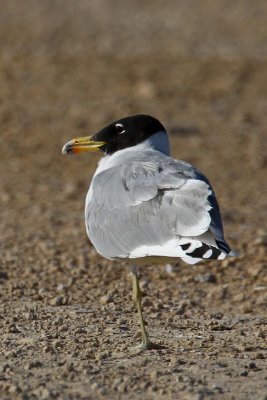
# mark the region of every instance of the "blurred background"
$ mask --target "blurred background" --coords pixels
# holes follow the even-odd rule
[[[228,301],[216,292],[211,303],[195,291],[194,271],[181,263],[176,283],[167,277],[163,278],[164,270],[144,269],[143,274],[156,285],[150,287],[151,296],[159,288],[166,295],[166,290],[173,290],[165,300],[165,305],[176,294],[179,299],[183,285],[189,287],[186,296],[195,296],[196,303],[208,308],[217,305],[220,309],[231,310],[231,303],[237,292],[245,294],[232,303],[238,311],[263,309],[266,299],[256,287],[266,287],[266,264],[267,188],[266,183],[267,149],[267,1],[230,0],[152,0],[0,0],[0,57],[1,217],[0,221],[1,237],[1,301],[7,319],[24,296],[43,313],[51,302],[64,302],[66,295],[70,304],[95,302],[96,308],[101,296],[116,286],[118,299],[129,294],[123,265],[116,268],[96,255],[85,234],[83,212],[85,196],[99,156],[62,157],[62,145],[73,137],[92,134],[114,120],[131,114],[146,113],[158,117],[169,131],[173,156],[193,163],[208,176],[218,196],[225,225],[226,236],[233,248],[241,252],[240,258],[225,263],[219,273],[214,263],[209,264],[218,284],[227,285]],[[203,293],[209,293],[209,283],[203,282]]]
[[[223,203],[223,209],[245,223],[250,221],[258,222],[265,218],[262,173],[266,166],[267,77],[266,66],[267,49],[266,2],[234,1],[221,0],[200,2],[195,0],[165,2],[161,1],[119,1],[25,0],[2,0],[1,4],[0,43],[0,69],[1,99],[0,107],[2,150],[1,164],[2,184],[1,197],[4,204],[4,218],[0,221],[5,232],[13,225],[15,234],[20,223],[19,237],[33,230],[36,234],[36,226],[28,222],[33,218],[46,225],[49,217],[68,221],[78,229],[75,211],[84,208],[82,199],[99,156],[73,158],[69,159],[60,156],[61,146],[72,137],[93,133],[114,119],[137,113],[148,113],[160,119],[170,132],[174,156],[195,163],[210,177]]]

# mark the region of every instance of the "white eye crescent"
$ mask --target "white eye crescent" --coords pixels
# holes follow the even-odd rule
[[[120,123],[118,123],[115,125],[116,131],[117,134],[121,134],[125,133],[125,129],[123,125]]]

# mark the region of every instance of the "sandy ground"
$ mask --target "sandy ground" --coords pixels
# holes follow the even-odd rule
[[[184,399],[189,400],[216,399],[267,400],[266,336],[267,271],[267,189],[266,185],[267,163],[267,7],[265,1],[179,1],[129,1],[77,1],[2,0],[1,4],[0,43],[1,210],[0,321],[0,399],[18,399]],[[136,113],[148,113],[159,118],[169,130],[173,156],[194,163],[210,178],[219,199],[228,241],[241,257],[228,259],[220,263],[210,262],[191,268],[179,261],[170,274],[163,267],[144,267],[140,270],[145,314],[152,340],[163,345],[164,349],[137,353],[130,348],[140,340],[135,308],[131,300],[131,282],[126,264],[108,262],[97,255],[86,237],[83,218],[84,198],[99,156],[61,157],[61,146],[72,137],[92,133],[114,119]]]

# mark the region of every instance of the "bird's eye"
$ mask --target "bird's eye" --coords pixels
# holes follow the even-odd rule
[[[123,134],[125,131],[125,129],[123,125],[119,123],[118,122],[115,126],[116,130],[116,133],[119,134]]]

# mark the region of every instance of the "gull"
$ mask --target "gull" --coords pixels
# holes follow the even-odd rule
[[[103,156],[99,162],[86,197],[85,206],[85,222],[87,234],[97,253],[109,260],[125,260],[129,261],[133,282],[133,298],[137,307],[142,338],[140,349],[158,349],[160,345],[155,344],[150,340],[143,317],[141,305],[142,295],[138,279],[137,265],[176,263],[180,259],[191,265],[203,260],[222,260],[226,257],[238,255],[229,246],[224,237],[222,221],[218,204],[213,190],[207,178],[191,164],[170,157],[170,149],[167,131],[158,119],[147,115],[140,114],[120,119],[110,124],[92,136],[73,139],[64,145],[62,154],[77,154],[83,152],[100,151]]]

